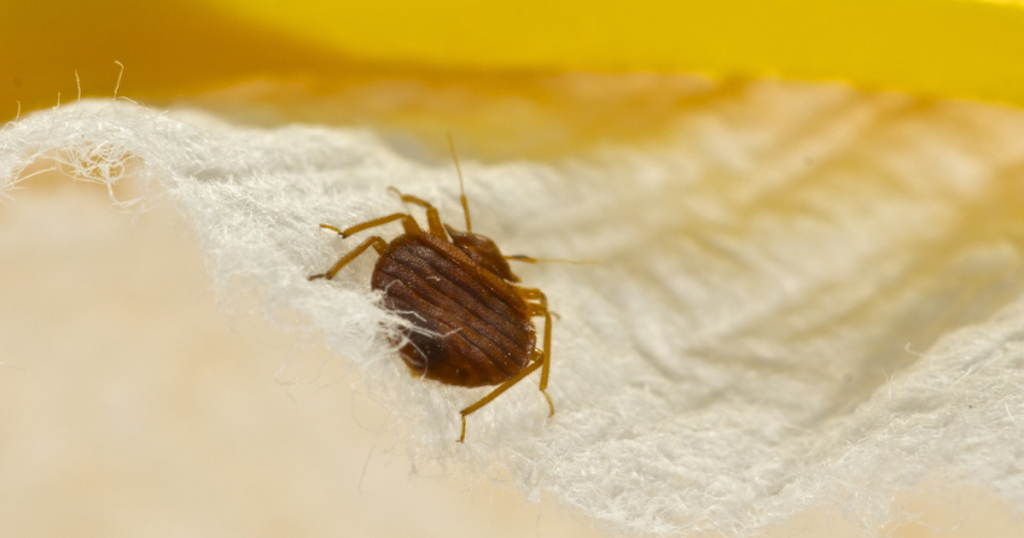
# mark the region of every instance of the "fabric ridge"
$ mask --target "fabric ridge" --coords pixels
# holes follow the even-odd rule
[[[751,537],[800,513],[825,505],[839,507],[847,518],[871,532],[899,516],[891,496],[934,478],[956,486],[981,487],[1018,509],[1024,508],[1024,168],[1024,114],[1013,109],[961,102],[920,103],[909,96],[768,82],[752,83],[739,95],[680,113],[667,133],[633,145],[608,145],[555,161],[462,162],[475,231],[493,239],[503,252],[598,263],[514,265],[525,286],[542,288],[559,318],[554,321],[550,395],[557,411],[551,419],[536,374],[473,415],[466,445],[457,444],[460,411],[490,389],[465,389],[411,377],[390,340],[402,319],[379,308],[380,296],[370,291],[371,252],[330,281],[307,281],[368,235],[345,240],[317,229],[320,222],[342,227],[406,209],[425,219],[386,190],[389,185],[438,205],[444,222],[463,229],[458,180],[450,160],[414,158],[369,130],[298,125],[270,129],[231,125],[204,111],[161,112],[125,102],[85,101],[27,115],[0,130],[0,193],[17,203],[16,187],[30,165],[53,163],[75,177],[105,184],[137,180],[142,198],[115,202],[130,211],[157,203],[173,203],[193,222],[223,300],[256,293],[279,328],[322,338],[394,417],[413,464],[462,464],[483,475],[496,466],[507,470],[523,495],[535,500],[543,490],[610,531],[653,536],[696,532]],[[397,222],[375,231],[389,240],[402,232]]]

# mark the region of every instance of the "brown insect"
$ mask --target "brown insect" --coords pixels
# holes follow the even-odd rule
[[[309,276],[309,280],[321,278],[331,279],[347,264],[372,246],[379,254],[371,279],[371,289],[383,292],[383,306],[406,320],[415,329],[405,329],[403,334],[407,342],[398,352],[414,374],[446,384],[467,387],[499,385],[483,398],[461,411],[462,431],[459,442],[465,439],[466,417],[482,407],[538,369],[542,369],[540,386],[553,416],[554,407],[546,391],[549,376],[552,321],[545,294],[538,289],[521,287],[506,260],[539,261],[526,256],[504,256],[490,238],[471,232],[471,221],[460,168],[452,144],[452,154],[457,168],[467,232],[460,232],[441,222],[438,210],[428,202],[389,187],[402,201],[426,208],[428,231],[424,232],[409,213],[396,213],[367,221],[342,230],[327,224],[319,225],[346,238],[358,232],[400,220],[405,233],[388,242],[379,236],[371,236],[342,257],[326,273]],[[544,317],[543,349],[537,349],[533,317]]]

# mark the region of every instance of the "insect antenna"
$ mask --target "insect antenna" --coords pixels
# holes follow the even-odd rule
[[[536,258],[524,255],[507,255],[503,258],[510,261],[517,261],[534,264],[541,263],[563,263],[577,265],[599,264],[599,260],[573,260],[550,258]]]
[[[450,132],[446,132],[452,156],[456,166],[460,184],[460,198],[464,211],[466,223],[466,229],[467,233],[471,233],[471,222],[467,199],[464,190],[464,183],[460,165],[456,154],[452,137]]]

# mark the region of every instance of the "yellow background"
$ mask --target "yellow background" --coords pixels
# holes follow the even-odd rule
[[[363,2],[307,0],[287,5],[273,1],[217,0],[235,15],[356,57],[385,62],[399,62],[474,69],[556,69],[685,71],[740,76],[774,74],[792,78],[849,80],[863,86],[907,89],[916,92],[1020,101],[1024,98],[1024,71],[1021,67],[1021,52],[1024,48],[1024,12],[1018,2],[984,2],[964,0],[766,0],[593,2],[585,0],[494,2],[477,2],[472,0]]]
[[[20,102],[23,110],[54,105],[59,91],[65,100],[76,97],[76,70],[85,96],[111,95],[121,60],[127,68],[122,90],[136,98],[172,97],[257,78],[322,79],[363,74],[383,75],[471,71],[647,70],[699,72],[724,77],[765,75],[814,80],[844,80],[864,88],[900,89],[927,96],[964,97],[1024,104],[1024,71],[1020,60],[1024,44],[1024,10],[1021,3],[956,0],[809,0],[696,2],[640,1],[610,3],[575,1],[472,2],[468,0],[364,2],[301,1],[289,2],[223,0],[207,3],[156,1],[99,0],[87,3],[47,0],[32,2],[3,2],[0,14],[0,118],[13,118]]]

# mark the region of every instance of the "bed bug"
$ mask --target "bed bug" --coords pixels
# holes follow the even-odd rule
[[[407,213],[394,213],[341,229],[323,223],[320,228],[333,231],[346,238],[358,232],[396,221],[402,224],[405,232],[389,242],[379,236],[371,236],[340,258],[327,272],[310,276],[308,280],[331,279],[346,265],[372,246],[379,254],[371,279],[371,288],[383,293],[383,307],[404,319],[411,327],[403,329],[405,345],[399,349],[400,356],[415,375],[452,385],[466,387],[499,385],[477,402],[461,410],[462,432],[458,442],[465,441],[466,417],[484,406],[535,371],[541,369],[540,390],[554,415],[554,406],[546,390],[549,377],[552,321],[545,294],[539,289],[522,287],[506,260],[537,262],[528,256],[503,256],[494,241],[472,231],[469,209],[464,190],[461,170],[449,135],[449,140],[460,183],[460,198],[466,220],[466,232],[460,232],[441,221],[438,210],[427,201],[389,187],[404,202],[426,209],[428,230],[422,230],[413,216]],[[543,348],[537,349],[537,332],[533,321],[535,317],[544,317]]]

